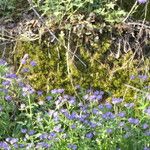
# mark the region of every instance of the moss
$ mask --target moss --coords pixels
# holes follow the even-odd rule
[[[52,45],[48,47],[43,48],[43,46],[36,43],[18,42],[14,56],[15,64],[18,68],[20,60],[26,52],[30,57],[26,65],[24,65],[22,69],[28,67],[31,71],[27,73],[20,72],[20,75],[25,77],[35,89],[39,90],[48,91],[55,88],[65,88],[67,92],[73,93],[74,89],[72,85],[80,85],[85,88],[93,87],[96,89],[101,89],[111,94],[118,97],[122,96],[126,96],[129,101],[134,97],[132,89],[127,88],[125,84],[130,84],[139,88],[142,87],[138,80],[134,81],[130,81],[129,77],[133,74],[138,74],[139,72],[136,66],[140,63],[136,60],[131,60],[132,55],[133,55],[131,50],[129,53],[123,55],[118,59],[115,58],[108,54],[110,44],[109,40],[105,39],[99,46],[94,53],[87,51],[85,47],[81,46],[79,50],[78,57],[84,62],[85,66],[76,58],[75,61],[69,60],[69,75],[67,68],[68,68],[67,63],[66,50],[59,45]],[[38,65],[34,67],[30,66],[30,61],[32,60],[36,61]],[[141,64],[140,68],[141,68],[146,64]],[[72,57],[68,58],[71,59]]]

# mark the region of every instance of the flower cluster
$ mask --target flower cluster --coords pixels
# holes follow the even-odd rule
[[[14,80],[18,81],[16,75],[12,74],[6,74],[5,78],[11,80],[1,80],[0,99],[1,97],[0,106],[0,149],[68,149],[72,150],[83,149],[122,149],[129,149],[134,146],[135,149],[149,149],[150,137],[150,123],[149,118],[150,110],[149,101],[139,99],[139,101],[127,103],[124,99],[116,97],[110,98],[110,101],[102,101],[104,96],[105,91],[90,89],[85,91],[78,85],[78,90],[80,97],[80,99],[74,95],[70,95],[66,94],[64,89],[53,89],[45,94],[42,90],[35,91],[30,85],[19,82],[14,82]],[[43,103],[35,103],[44,97]]]

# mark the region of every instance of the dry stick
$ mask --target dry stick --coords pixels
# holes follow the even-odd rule
[[[33,5],[32,0],[28,0],[29,4],[30,4],[31,8],[38,17],[40,20],[44,25],[50,34],[53,38],[51,41],[55,40],[56,39],[67,51],[67,47],[63,44],[60,42],[60,41],[55,35],[48,27],[45,23],[41,16],[40,16],[36,10]],[[86,68],[87,66],[76,54],[75,56]],[[69,51],[70,53],[74,53],[70,50]]]
[[[128,13],[126,17],[122,22],[125,22],[133,11],[135,9],[138,2],[136,1],[132,7],[129,13]],[[137,5],[137,7],[138,7],[138,6]]]

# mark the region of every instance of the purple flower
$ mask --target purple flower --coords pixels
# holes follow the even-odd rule
[[[6,78],[9,78],[13,79],[17,78],[17,75],[15,74],[8,74],[7,73]]]
[[[29,68],[23,68],[22,71],[22,73],[25,73],[30,71]]]
[[[98,100],[102,100],[102,95],[97,95],[96,98]]]
[[[125,122],[120,122],[119,125],[119,127],[123,127],[125,124]]]
[[[14,144],[18,142],[18,138],[6,138],[6,141],[10,143],[10,144]]]
[[[75,129],[76,127],[76,125],[74,123],[72,126],[71,124],[71,129]]]
[[[27,129],[23,129],[25,128],[21,129],[21,133],[26,133],[27,131]]]
[[[30,136],[36,133],[35,132],[34,130],[30,130],[28,133],[29,136],[30,134]]]
[[[62,131],[61,126],[61,124],[58,124],[58,125],[54,127],[54,131],[57,132],[61,132]]]
[[[0,65],[6,65],[7,63],[5,60],[1,59],[0,60]]]
[[[115,104],[121,103],[123,100],[122,98],[112,98],[112,103]]]
[[[135,124],[135,125],[139,123],[139,119],[133,118],[129,118],[128,120],[131,124]]]
[[[25,86],[23,82],[18,82],[19,87],[24,87]]]
[[[64,89],[57,89],[57,93],[61,94],[62,93],[64,92]]]
[[[5,96],[5,98],[6,101],[11,101],[12,99],[13,98],[9,95]]]
[[[0,148],[1,148],[5,150],[11,150],[8,144],[5,142],[0,141]]]
[[[130,77],[131,80],[134,80],[135,78],[134,74],[133,76],[132,74]]]
[[[90,97],[89,95],[89,100],[90,100],[93,101],[91,100],[96,100],[97,95],[96,97],[96,95],[91,95]]]
[[[30,64],[32,67],[36,66],[38,64],[34,61],[31,61]]]
[[[128,131],[124,136],[124,138],[129,138],[131,135],[130,131],[129,133]]]
[[[72,120],[77,118],[77,116],[78,116],[76,112],[73,112],[73,113],[69,115],[68,119]]]
[[[133,107],[134,105],[134,103],[127,103],[123,105],[125,106],[125,107],[129,109]]]
[[[3,81],[2,84],[3,86],[10,85],[10,81]]]
[[[26,64],[26,60],[25,59],[21,59],[21,64]]]
[[[144,147],[144,149],[142,150],[150,150],[150,148],[148,147]]]
[[[75,99],[71,99],[70,101],[69,99],[69,104],[71,105],[75,105],[76,102]]]
[[[98,96],[100,92],[99,91],[95,91],[94,94],[94,95]]]
[[[73,144],[68,144],[68,148],[70,148],[72,150],[77,150],[77,145]]]
[[[112,133],[112,129],[107,129],[106,132],[108,133]]]
[[[37,91],[38,96],[40,96],[44,93],[42,91]]]
[[[147,75],[140,75],[138,76],[141,80],[145,81],[148,77]],[[142,1],[143,0],[141,0],[141,1]]]
[[[147,0],[137,0],[137,2],[140,2],[138,3],[143,4],[147,2]]]
[[[92,112],[94,113],[92,114],[98,114],[98,110],[99,109],[93,108]]]
[[[150,126],[146,123],[144,123],[142,126],[143,129],[146,129]]]
[[[97,107],[100,109],[103,109],[104,107],[105,106],[101,104]]]
[[[107,112],[104,114],[102,114],[102,118],[105,119],[114,119],[115,117],[115,115],[111,112]]]
[[[118,116],[121,117],[125,117],[126,113],[125,115],[125,112],[122,112],[118,113]]]
[[[90,127],[92,128],[96,128],[97,126],[97,124],[92,122],[89,122]]]
[[[90,139],[93,138],[94,135],[91,131],[90,133],[88,133],[84,136],[87,136],[85,137]]]
[[[54,132],[50,132],[49,135],[51,137],[55,137],[56,135],[56,133]]]
[[[48,101],[49,101],[53,98],[51,96],[47,96],[46,99]]]
[[[148,115],[150,115],[150,107],[148,107],[144,112]]]
[[[46,133],[44,133],[39,136],[40,140],[43,140],[48,138],[48,134]]]
[[[109,103],[106,103],[105,106],[107,109],[111,109],[112,107],[113,106]]]
[[[150,136],[150,130],[146,130],[148,131],[145,131],[145,135],[148,136]]]
[[[38,149],[43,148],[48,149],[50,146],[51,145],[45,142],[40,142],[36,144],[36,148]]]

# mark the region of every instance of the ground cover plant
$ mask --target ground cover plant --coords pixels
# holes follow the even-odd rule
[[[114,150],[118,149],[135,150],[146,150],[150,149],[150,95],[149,87],[143,87],[143,90],[139,91],[135,91],[135,98],[130,102],[126,102],[125,98],[117,97],[111,97],[111,101],[103,102],[104,91],[89,89],[83,89],[78,85],[76,87],[78,94],[78,98],[74,95],[67,95],[63,89],[54,89],[45,94],[41,91],[36,91],[29,85],[23,83],[16,74],[13,74],[9,72],[6,62],[1,59],[0,72],[0,100],[0,149],[48,149],[70,149],[74,150],[91,149]],[[32,61],[31,63],[32,67],[34,66]],[[44,97],[44,99],[40,97]]]
[[[149,0],[133,0],[124,2],[115,0],[73,0],[28,0],[24,1],[16,0],[0,0],[0,31],[0,58],[0,150],[25,150],[29,149],[42,150],[125,150],[150,150],[150,51],[150,23],[145,20],[149,20]],[[132,16],[144,19],[142,20],[135,20]]]

